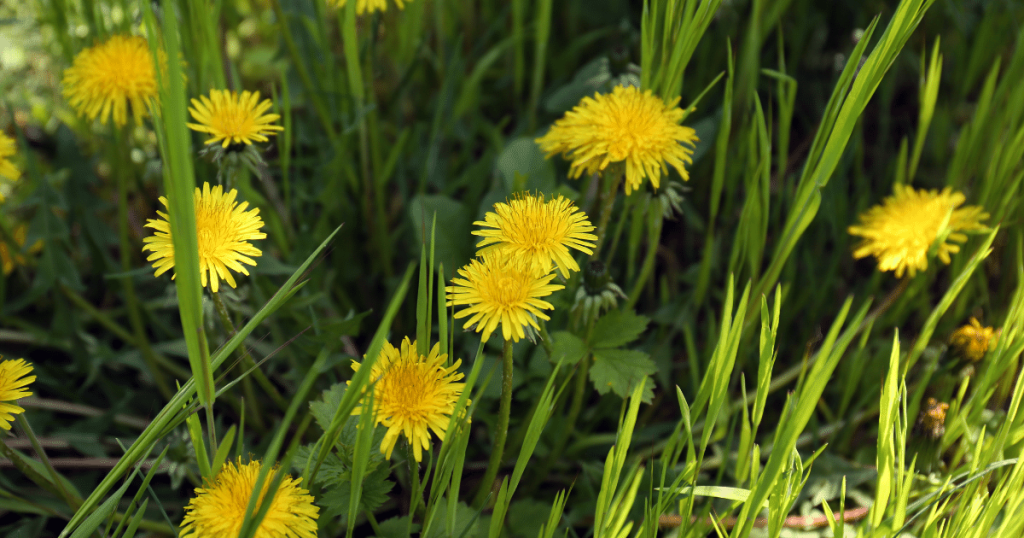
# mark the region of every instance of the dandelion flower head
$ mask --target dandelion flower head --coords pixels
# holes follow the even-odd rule
[[[233,189],[225,194],[222,186],[210,187],[209,183],[204,183],[203,189],[196,188],[194,194],[194,204],[199,256],[201,284],[216,293],[219,288],[219,280],[223,280],[235,289],[236,283],[231,271],[236,271],[245,275],[249,274],[243,263],[253,266],[257,263],[250,257],[259,257],[263,253],[248,242],[266,238],[266,234],[259,231],[264,225],[257,208],[246,211],[248,202],[236,203],[237,190]],[[148,219],[146,226],[156,230],[153,236],[145,237],[143,251],[152,251],[147,260],[153,262],[157,277],[174,267],[174,250],[169,219],[166,213],[158,211],[159,219]],[[160,197],[160,203],[169,208],[167,197]]]
[[[33,370],[32,366],[23,359],[5,360],[0,363],[0,428],[7,430],[12,429],[10,424],[14,419],[13,415],[23,413],[25,409],[11,402],[33,395],[28,391],[27,386],[36,380],[36,375],[25,377]]]
[[[112,115],[114,124],[121,127],[127,123],[129,103],[136,124],[146,117],[149,100],[158,99],[158,90],[152,54],[148,42],[142,36],[114,35],[105,42],[83,50],[75,57],[72,66],[65,70],[62,84],[64,95],[78,112],[92,120],[99,118],[104,123]]]
[[[882,205],[875,206],[860,215],[860,224],[848,228],[849,233],[863,238],[852,255],[857,259],[872,255],[877,258],[879,271],[894,271],[898,279],[908,270],[911,277],[927,268],[929,251],[936,242],[938,258],[945,264],[950,264],[950,255],[959,252],[960,246],[968,237],[962,231],[979,231],[987,228],[980,223],[989,217],[980,206],[968,206],[957,210],[965,201],[964,195],[947,187],[941,191],[916,190],[910,186],[896,185],[894,195],[886,198]]]
[[[972,317],[969,324],[959,328],[950,336],[949,344],[962,358],[972,363],[980,361],[991,346],[995,344],[998,337],[998,331],[991,327],[983,327],[977,319]]]
[[[388,4],[387,0],[357,0],[356,5],[356,14],[361,15],[366,13],[383,12],[387,10]],[[329,3],[339,9],[344,8],[346,4],[346,0],[329,0]],[[404,4],[412,0],[394,0],[395,4],[400,10],[404,8]]]
[[[243,465],[240,457],[237,462],[227,462],[214,479],[201,488],[195,488],[195,495],[186,507],[185,516],[181,524],[183,538],[218,538],[238,535],[243,522],[245,513],[261,469],[261,462],[253,461]],[[289,475],[285,475],[271,500],[269,508],[255,533],[255,538],[313,538],[317,536],[317,523],[319,508],[313,504],[314,498],[300,485],[302,478],[294,479]],[[270,483],[278,469],[274,469],[266,478],[257,503],[264,502]]]
[[[192,98],[189,111],[193,119],[199,123],[187,123],[191,129],[212,135],[205,143],[210,144],[221,142],[225,149],[231,144],[241,144],[250,145],[254,142],[268,142],[267,135],[275,135],[277,131],[282,131],[283,127],[272,124],[281,117],[276,114],[266,114],[273,104],[268,98],[259,102],[260,92],[243,91],[240,95],[235,91],[213,89],[210,93],[210,97],[201,96],[199,100]]]
[[[417,352],[417,343],[406,336],[398,349],[385,341],[380,353],[371,370],[371,381],[375,382],[373,390],[373,402],[376,422],[388,428],[380,447],[381,451],[389,460],[400,435],[404,434],[413,449],[416,462],[422,461],[422,451],[430,448],[430,429],[443,441],[452,414],[464,388],[464,383],[458,382],[464,377],[458,370],[462,360],[458,360],[449,366],[445,366],[448,355],[439,353],[440,345],[436,343],[426,357]],[[357,372],[361,364],[353,360],[352,367]],[[360,414],[364,409],[358,406],[352,414]]]
[[[560,152],[571,160],[569,176],[576,179],[583,173],[591,174],[604,170],[611,162],[625,162],[625,191],[627,195],[642,185],[645,178],[649,178],[654,188],[658,188],[663,174],[667,174],[667,164],[675,168],[684,180],[690,179],[685,164],[692,164],[693,147],[698,140],[694,129],[680,125],[685,113],[678,105],[679,98],[668,104],[648,90],[642,92],[634,86],[616,86],[611,93],[585,97],[579,104],[554,123],[548,133],[535,140],[548,157]]]
[[[469,317],[463,327],[468,330],[475,325],[477,332],[483,332],[482,338],[485,342],[500,323],[503,339],[517,342],[525,336],[524,328],[528,325],[539,331],[535,317],[549,320],[542,310],[553,310],[554,306],[541,298],[565,287],[551,282],[555,273],[546,274],[538,272],[532,264],[500,249],[478,257],[458,270],[458,276],[452,279],[453,286],[446,287],[447,306],[468,306],[454,315],[455,319]]]
[[[18,180],[22,172],[11,162],[11,157],[15,155],[16,151],[16,146],[15,141],[4,133],[0,131],[0,176],[13,181]],[[0,192],[0,201],[3,201],[3,194]]]
[[[473,223],[485,228],[471,233],[484,238],[478,244],[481,255],[501,248],[515,257],[526,260],[541,274],[548,274],[555,264],[563,276],[568,279],[570,271],[580,271],[579,266],[570,254],[569,247],[591,255],[597,236],[591,233],[594,229],[584,212],[577,209],[569,199],[558,196],[546,202],[543,195],[533,195],[525,194],[517,197],[506,203],[495,203],[494,212],[487,212],[484,220]]]

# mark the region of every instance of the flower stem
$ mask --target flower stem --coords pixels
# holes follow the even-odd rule
[[[513,370],[513,342],[505,339],[503,350],[502,390],[499,408],[499,412],[494,441],[489,462],[485,474],[477,492],[473,505],[478,508],[482,507],[486,501],[491,490],[503,457],[504,447],[506,439],[511,408],[511,401]]]
[[[412,522],[418,509],[422,500],[421,495],[421,488],[419,472],[419,463],[416,461],[412,444],[409,441],[406,445],[406,459],[409,467],[410,479],[410,490],[409,521]]]
[[[601,197],[600,214],[596,234],[598,238],[592,256],[593,258],[598,259],[606,234],[609,221],[617,196],[618,188],[623,178],[624,170],[621,170],[617,169],[610,169],[602,176],[602,187],[604,187]]]
[[[129,148],[122,129],[114,129],[115,142],[113,152],[121,163],[113,164],[118,188],[118,214],[121,270],[127,274],[132,268],[127,197],[127,179],[130,169]],[[130,325],[134,334],[135,342],[161,395],[166,399],[171,399],[173,393],[158,365],[152,349],[147,339],[139,310],[139,304],[131,275],[126,275],[121,278]]]
[[[662,210],[660,200],[655,197],[651,201],[647,209],[648,213],[648,243],[646,255],[639,274],[630,293],[626,308],[630,309],[634,307],[645,285],[653,273],[657,251],[663,226]]]
[[[69,507],[76,509],[81,506],[83,500],[74,494],[67,491],[64,486],[64,483],[52,464],[27,420],[23,414],[16,414],[15,419],[29,440],[34,450],[39,457],[54,486],[59,489]]]
[[[244,370],[252,370],[253,375],[262,388],[270,397],[278,407],[285,411],[288,409],[288,404],[276,389],[272,383],[260,369],[255,369],[255,363],[248,351],[249,350],[243,345],[238,348],[240,357]],[[226,308],[218,292],[213,292],[212,295],[215,308],[222,323],[230,338],[234,336],[237,332]],[[254,398],[254,395],[248,394],[251,390],[251,386],[246,392],[249,397]]]

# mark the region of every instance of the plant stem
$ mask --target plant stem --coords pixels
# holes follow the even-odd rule
[[[288,403],[281,395],[273,384],[260,369],[255,369],[255,363],[245,346],[242,345],[237,348],[242,363],[243,371],[252,369],[252,374],[265,392],[269,395],[276,405],[284,411],[288,410]],[[218,315],[228,334],[229,339],[235,336],[237,332],[231,319],[229,313],[218,292],[212,292],[213,301]],[[251,389],[251,385],[246,395],[252,398],[256,396],[248,394]]]
[[[477,492],[473,505],[478,508],[482,507],[487,499],[502,461],[510,414],[513,372],[513,342],[505,339],[503,348],[502,373],[502,388],[497,426],[490,459],[485,474]]]
[[[663,225],[661,201],[655,196],[647,207],[648,231],[648,242],[646,255],[639,274],[630,293],[626,306],[627,310],[633,308],[638,300],[644,286],[652,275]]]
[[[618,167],[607,169],[602,178],[602,186],[604,189],[601,194],[600,213],[596,234],[598,238],[594,249],[593,250],[592,258],[599,259],[599,255],[606,235],[607,228],[617,195],[618,188],[621,183],[624,174],[624,170],[620,170]]]
[[[71,493],[66,490],[63,482],[52,464],[27,420],[23,414],[16,414],[15,418],[29,440],[34,450],[39,457],[49,476],[55,487],[59,489],[69,507],[77,510],[82,503],[82,499]]]
[[[421,502],[419,465],[415,458],[414,450],[410,442],[406,444],[406,459],[409,467],[410,477],[410,504],[409,511],[410,523],[412,522]]]
[[[118,189],[118,215],[121,270],[126,273],[132,269],[127,198],[127,178],[130,168],[129,149],[122,129],[114,129],[114,152],[120,163],[113,163]],[[171,399],[173,393],[158,365],[146,336],[139,309],[139,304],[131,275],[127,275],[121,278],[129,319],[135,338],[135,343],[139,350],[161,395],[166,399]]]

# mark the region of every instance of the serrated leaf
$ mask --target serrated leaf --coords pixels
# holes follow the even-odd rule
[[[595,325],[593,333],[594,337],[592,348],[614,348],[622,346],[636,340],[646,328],[649,322],[649,318],[637,314],[631,310],[613,310],[599,319]]]
[[[549,360],[556,363],[564,357],[564,364],[569,365],[578,363],[585,355],[587,351],[585,343],[578,336],[566,331],[555,331],[551,336],[553,343],[552,355]]]
[[[363,481],[363,487],[359,505],[361,510],[371,512],[375,510],[388,500],[388,495],[395,483],[387,479],[391,471],[386,465],[366,475]],[[338,480],[338,485],[322,495],[320,500],[325,509],[325,514],[342,515],[344,521],[348,518],[344,516],[348,513],[351,488],[347,480]]]
[[[637,383],[656,371],[656,366],[646,353],[640,351],[611,349],[600,349],[594,351],[594,362],[591,367],[589,375],[597,391],[602,395],[612,391],[623,398],[628,397]],[[653,398],[653,389],[654,381],[651,379],[646,382],[642,399],[643,403],[650,403]]]
[[[427,538],[446,538],[449,536],[457,537],[464,536],[477,536],[476,530],[480,520],[478,511],[471,508],[464,502],[460,501],[456,507],[455,525],[450,534],[446,531],[444,522],[439,521],[431,526]],[[441,498],[438,502],[439,507],[437,511],[438,514],[444,514],[447,510],[448,502],[447,498]]]
[[[320,400],[310,402],[310,409],[318,425],[325,431],[329,428],[335,412],[340,405],[342,399],[347,389],[347,384],[333,384],[329,389],[322,392],[322,396]]]
[[[420,529],[420,524],[412,523],[410,528],[409,517],[409,516],[394,517],[386,520],[379,523],[378,527],[380,532],[374,538],[409,538],[409,532],[416,532]]]
[[[337,484],[342,477],[347,476],[348,468],[336,453],[332,452],[325,459],[317,476],[317,482],[330,486]],[[307,462],[311,455],[315,455],[315,446],[311,444],[301,446],[297,449],[296,454],[292,461],[292,468],[300,473],[305,467]]]

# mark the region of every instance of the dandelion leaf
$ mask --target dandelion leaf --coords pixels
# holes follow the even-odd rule
[[[637,339],[646,328],[649,322],[648,318],[637,314],[632,310],[613,310],[600,318],[596,323],[593,331],[594,339],[592,346],[596,349],[620,347]]]
[[[564,364],[571,365],[578,363],[587,353],[587,348],[584,342],[580,338],[569,332],[565,331],[559,331],[552,333],[553,346],[551,360],[556,363],[564,358]]]
[[[375,510],[388,500],[388,495],[395,483],[387,479],[390,471],[387,465],[376,469],[372,472],[365,475],[363,482],[359,505],[361,510],[371,512]],[[350,474],[344,473],[344,479],[336,481],[336,486],[326,491],[322,496],[320,500],[324,509],[324,517],[342,516],[342,521],[347,521],[351,490],[350,482],[347,478]]]
[[[636,383],[652,375],[657,369],[655,364],[645,352],[631,350],[606,349],[596,349],[594,353],[594,362],[590,369],[590,378],[598,392],[603,395],[611,391],[623,398],[629,397]],[[645,403],[650,403],[653,397],[653,378],[645,383],[642,400]]]
[[[321,399],[316,401],[310,402],[310,409],[318,425],[325,431],[329,429],[335,412],[339,407],[348,385],[339,383],[333,385],[327,390],[323,390]]]
[[[375,538],[409,538],[409,532],[417,532],[421,526],[416,523],[412,523],[410,528],[409,516],[394,517],[383,521],[378,524],[379,532]]]

